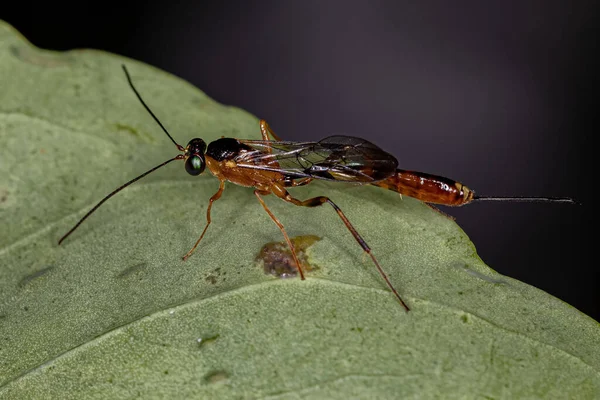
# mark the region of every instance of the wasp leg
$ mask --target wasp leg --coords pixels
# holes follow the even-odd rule
[[[319,196],[302,201],[292,197],[286,189],[278,185],[273,185],[272,189],[273,193],[282,199],[298,206],[309,207],[315,207],[320,206],[326,203],[330,204],[335,210],[355,239],[366,253],[370,256],[378,271],[385,281],[387,285],[391,290],[405,309],[409,312],[409,307],[404,302],[373,254],[371,249],[365,241],[356,230],[342,211],[335,203],[325,196]]]
[[[274,215],[270,210],[264,201],[261,197],[261,195],[267,195],[271,193],[268,191],[256,189],[254,193],[265,210],[271,218],[279,228],[283,234],[286,241],[290,249],[300,275],[301,279],[303,280],[305,279],[304,274],[293,244],[289,238],[282,224]]]
[[[309,177],[307,178],[302,178],[296,181],[292,180],[284,181],[284,186],[287,187],[296,187],[303,186],[309,183],[314,179]]]
[[[453,221],[457,220],[456,219],[455,217],[444,212],[435,206],[429,203],[424,203],[428,206],[435,211],[439,213],[443,216],[444,216]]]
[[[270,140],[269,135],[276,141],[281,141],[281,140],[273,131],[267,122],[263,119],[261,119],[259,125],[260,123],[260,128],[263,140]]]
[[[220,198],[224,190],[225,181],[221,179],[219,188],[217,192],[210,198],[209,203],[207,210],[207,222],[205,227],[202,233],[197,241],[190,251],[184,256],[181,258],[185,261],[190,257],[197,247],[202,239],[208,228],[211,223],[211,218],[210,214],[213,203]]]

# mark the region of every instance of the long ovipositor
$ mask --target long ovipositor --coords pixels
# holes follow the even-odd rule
[[[395,174],[382,181],[371,183],[373,185],[397,192],[398,193],[415,198],[427,203],[450,206],[460,206],[468,204],[474,201],[492,201],[562,203],[580,204],[571,198],[559,197],[551,197],[485,196],[476,195],[474,191],[461,183],[445,177],[420,172],[397,169]]]

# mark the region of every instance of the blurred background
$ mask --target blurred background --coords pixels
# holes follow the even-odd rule
[[[545,290],[600,321],[600,279],[590,233],[593,216],[592,136],[598,132],[592,126],[592,83],[596,80],[594,2],[506,1],[423,2],[347,0],[263,1],[123,2],[117,7],[90,4],[73,7],[50,2],[44,6],[0,6],[0,19],[9,22],[37,47],[58,50],[93,47],[143,61],[187,80],[221,103],[238,106],[269,122],[277,134],[286,140],[317,140],[332,133],[365,137],[398,157],[402,169],[420,170],[458,180],[484,195],[572,196],[584,205],[479,202],[460,208],[444,208],[470,236],[483,260],[494,270]],[[177,133],[183,142],[196,133]]]

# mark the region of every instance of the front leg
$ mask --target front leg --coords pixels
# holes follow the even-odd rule
[[[185,261],[190,257],[197,247],[202,239],[208,228],[211,223],[211,218],[210,214],[213,203],[220,198],[224,190],[225,181],[221,179],[219,188],[217,192],[210,198],[209,203],[207,210],[207,222],[205,227],[202,233],[197,241],[191,250],[184,256],[181,258]]]

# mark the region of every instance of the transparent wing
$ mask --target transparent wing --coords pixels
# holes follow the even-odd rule
[[[243,153],[235,159],[237,167],[278,172],[284,174],[292,179],[307,177],[318,179],[363,183],[370,183],[385,179],[395,173],[398,165],[396,158],[373,144],[363,139],[354,137],[337,135],[328,137],[316,142],[267,141],[259,140],[239,140],[253,149]]]

